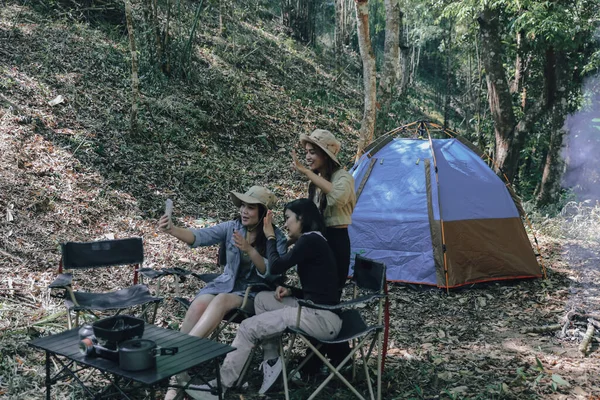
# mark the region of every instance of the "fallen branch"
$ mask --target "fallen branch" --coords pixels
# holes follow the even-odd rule
[[[564,338],[566,335],[566,331],[569,326],[571,322],[571,319],[577,314],[575,310],[576,309],[571,309],[563,318],[562,320],[563,324],[560,334],[557,336],[560,338]]]
[[[23,262],[25,261],[20,258],[4,251],[2,250],[0,250],[0,254],[6,255],[5,256],[13,259],[20,262],[21,263],[25,263]]]
[[[562,324],[554,324],[553,325],[549,325],[538,327],[534,327],[524,328],[521,333],[543,333],[556,331],[562,328]]]
[[[588,322],[597,328],[600,329],[600,322],[599,322],[592,318],[588,318]]]
[[[600,314],[578,314],[579,317],[584,318],[591,318],[596,320],[600,320]]]
[[[34,326],[38,326],[43,325],[47,323],[65,315],[66,315],[66,311],[62,311],[55,313],[40,320],[33,323],[32,325]]]
[[[589,323],[587,329],[587,330],[581,343],[579,347],[579,350],[582,354],[584,358],[587,354],[587,350],[590,343],[594,335],[594,333],[595,329],[593,324]]]

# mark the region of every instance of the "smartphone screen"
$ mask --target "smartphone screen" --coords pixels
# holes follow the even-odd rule
[[[170,219],[172,214],[173,208],[173,203],[171,199],[167,199],[165,203],[165,213]]]

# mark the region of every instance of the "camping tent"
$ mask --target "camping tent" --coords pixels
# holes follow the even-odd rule
[[[432,139],[427,140],[400,138],[388,134],[372,144],[350,171],[354,177],[357,199],[349,231],[353,254],[359,254],[386,263],[388,280],[431,285],[448,288],[485,281],[541,277],[541,271],[523,225],[518,208],[507,186],[491,169],[476,152],[476,148],[462,138]]]

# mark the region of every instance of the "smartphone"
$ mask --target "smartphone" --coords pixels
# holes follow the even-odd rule
[[[165,203],[165,213],[170,219],[172,214],[173,208],[173,203],[171,199],[167,199]]]

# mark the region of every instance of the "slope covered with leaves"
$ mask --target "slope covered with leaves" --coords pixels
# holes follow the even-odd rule
[[[191,250],[156,231],[155,224],[167,197],[174,199],[177,224],[197,227],[234,216],[235,210],[228,197],[229,190],[242,191],[253,184],[267,184],[279,197],[279,205],[302,194],[306,184],[289,171],[289,154],[299,135],[317,127],[331,129],[344,140],[343,162],[350,160],[362,111],[358,60],[351,54],[342,69],[289,39],[277,18],[258,4],[248,12],[248,2],[227,10],[224,32],[219,32],[215,8],[205,8],[187,75],[164,76],[148,63],[147,50],[142,44],[140,130],[134,136],[127,131],[130,100],[130,62],[121,2],[97,2],[105,6],[85,7],[89,2],[5,1],[0,13],[0,205],[3,217],[0,223],[0,398],[42,398],[44,380],[43,355],[25,344],[33,338],[63,330],[66,321],[60,300],[49,297],[47,286],[57,273],[59,243],[117,237],[142,236],[145,242],[146,267],[182,267],[199,272],[214,271],[215,248]],[[486,286],[449,293],[397,285],[391,287],[391,338],[386,370],[384,398],[568,398],[600,394],[597,342],[588,358],[581,359],[577,351],[583,321],[574,318],[560,338],[553,332],[525,334],[521,329],[557,323],[572,308],[581,315],[592,314],[598,303],[596,256],[593,242],[561,242],[546,238],[546,260],[551,267],[550,280]],[[173,300],[174,286],[167,284],[157,324],[176,328],[183,315]],[[100,289],[115,288],[130,275],[116,268],[111,273],[83,278],[82,284]],[[73,381],[54,387],[55,398],[82,398],[83,394]],[[254,398],[261,373],[252,370],[249,390],[230,393],[231,398]],[[334,384],[321,398],[351,399],[351,393]],[[188,297],[197,291],[199,282],[189,279],[182,289]],[[294,399],[304,399],[312,382],[294,389]],[[191,24],[188,15],[173,31],[189,31]],[[268,397],[283,398],[280,388]],[[183,34],[173,44],[183,48]],[[135,9],[136,23],[142,24],[139,10]],[[195,3],[180,2],[193,11]],[[63,101],[50,105],[60,95]]]

